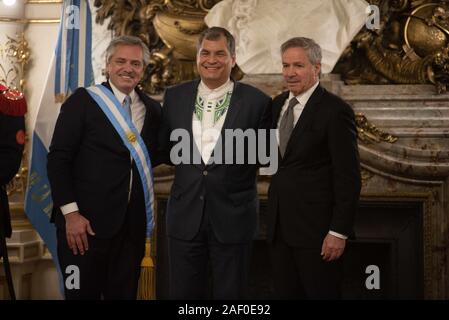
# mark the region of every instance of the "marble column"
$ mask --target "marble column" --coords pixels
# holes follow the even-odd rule
[[[0,1],[0,83],[6,84],[7,86],[22,89],[24,85],[24,67],[28,60],[29,53],[24,36],[24,21],[25,6],[24,1],[10,1]]]

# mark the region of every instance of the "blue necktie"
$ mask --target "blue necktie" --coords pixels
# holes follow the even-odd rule
[[[131,107],[131,100],[130,96],[126,95],[123,102],[123,106],[126,112],[129,116],[129,119],[132,120],[132,115],[130,105]]]

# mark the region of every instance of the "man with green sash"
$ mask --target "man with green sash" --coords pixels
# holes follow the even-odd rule
[[[106,72],[108,81],[96,86],[77,89],[63,104],[57,121],[48,156],[48,174],[54,204],[52,218],[57,227],[58,257],[64,281],[66,299],[136,299],[141,261],[144,255],[146,236],[150,236],[154,225],[153,217],[154,201],[152,167],[158,164],[157,155],[157,132],[160,124],[161,110],[160,104],[150,98],[137,87],[149,60],[149,49],[138,37],[122,36],[111,41],[106,52]]]

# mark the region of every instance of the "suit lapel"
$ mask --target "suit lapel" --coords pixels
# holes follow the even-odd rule
[[[286,99],[288,99],[289,93],[289,91],[285,91],[287,92],[284,92],[274,99],[272,109],[272,121],[271,128],[277,130],[278,128],[278,124],[281,111]],[[277,150],[278,152],[278,159],[283,160],[283,158],[279,149],[279,143],[277,140],[278,146]]]
[[[141,135],[144,139],[145,138],[147,130],[147,126],[148,127],[152,119],[151,114],[150,106],[149,108],[150,102],[148,98],[145,93],[140,90],[140,89],[136,87],[135,90],[137,94],[143,103],[146,111],[143,126],[141,131]]]
[[[189,134],[193,137],[192,123],[194,110],[195,110],[195,103],[197,95],[198,90],[199,80],[194,80],[196,81],[191,82],[191,86],[189,86],[185,92],[185,94],[181,98],[181,102],[185,101],[185,108],[183,108],[185,111],[185,115],[184,113],[182,119],[185,119],[184,128],[188,130]]]
[[[285,153],[284,158],[286,158],[295,141],[301,136],[301,134],[313,118],[313,116],[317,111],[317,105],[321,98],[323,93],[323,89],[319,84],[309,99],[304,108],[294,128],[287,145]]]
[[[239,83],[238,82],[234,82],[234,87],[230,102],[229,108],[228,108],[226,116],[221,132],[222,138],[224,135],[224,130],[227,129],[233,129],[234,127],[234,123],[237,117],[237,116],[241,109],[242,96],[241,87]]]
[[[100,83],[104,86],[113,93],[114,93],[110,84],[109,81],[105,81],[107,82]]]
[[[272,108],[272,128],[277,129],[277,125],[281,111],[286,99],[287,99],[289,95],[289,91],[286,91],[279,95],[277,99],[274,100]]]
[[[194,80],[189,84],[181,97],[179,97],[181,107],[179,112],[183,112],[180,116],[183,122],[182,127],[187,130],[191,138],[191,142],[192,152],[194,153],[193,157],[199,157],[201,160],[201,164],[194,164],[198,166],[201,170],[205,165],[202,159],[201,154],[197,147],[196,143],[194,139],[192,126],[193,116],[195,108],[195,104],[200,80]]]

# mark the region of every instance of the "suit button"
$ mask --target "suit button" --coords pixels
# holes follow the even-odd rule
[[[206,176],[208,175],[208,173],[205,169],[205,171],[203,171],[203,175]]]
[[[204,200],[204,196],[200,196],[200,199],[201,201]]]

